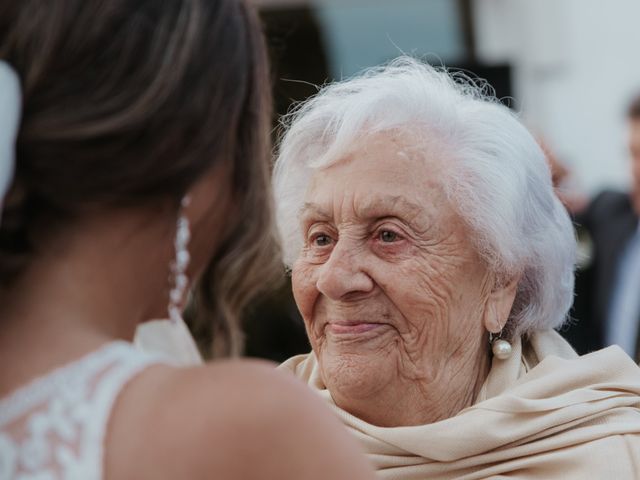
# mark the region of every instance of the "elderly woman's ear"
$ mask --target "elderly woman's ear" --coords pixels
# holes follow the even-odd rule
[[[491,333],[497,334],[503,329],[506,324],[510,314],[517,291],[518,285],[521,279],[522,274],[517,274],[505,280],[496,279],[490,292],[485,305],[483,321],[486,329]]]

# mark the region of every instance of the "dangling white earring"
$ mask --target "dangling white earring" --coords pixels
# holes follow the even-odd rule
[[[191,235],[189,221],[184,212],[184,208],[188,206],[190,201],[190,197],[186,196],[182,200],[176,226],[176,231],[174,243],[175,249],[175,257],[170,266],[171,278],[171,288],[169,296],[168,313],[169,318],[173,324],[178,324],[182,322],[182,313],[185,296],[188,284],[188,279],[186,271],[190,261],[190,255],[188,250],[188,246]]]
[[[504,360],[510,357],[512,353],[512,348],[511,344],[507,341],[501,338],[502,334],[502,329],[499,334],[495,336],[491,333],[489,333],[489,340],[493,354],[497,359]]]

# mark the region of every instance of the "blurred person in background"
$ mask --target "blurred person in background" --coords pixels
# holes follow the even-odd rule
[[[577,284],[575,306],[576,323],[571,329],[576,339],[575,344],[583,352],[591,351],[610,345],[620,345],[636,362],[640,360],[639,340],[640,332],[640,232],[639,226],[640,210],[640,95],[630,105],[627,112],[628,126],[628,144],[631,160],[631,189],[627,192],[608,190],[602,191],[585,206],[570,208],[576,224],[588,233],[590,241],[590,266],[581,274],[585,278]]]
[[[559,331],[579,354],[589,353],[603,347],[590,324],[591,314],[591,306],[588,302],[588,295],[584,295],[590,288],[592,275],[591,262],[592,249],[591,238],[584,228],[578,225],[573,225],[576,227],[577,247],[575,278],[575,292],[574,301],[569,313],[569,318]],[[575,218],[576,213],[584,210],[588,204],[589,199],[577,182],[573,171],[566,166],[555,154],[541,136],[537,136],[537,140],[544,153],[551,172],[552,183],[556,194],[571,216]]]
[[[573,274],[576,246],[571,219],[555,194],[543,151],[511,111],[466,79],[455,80],[446,73],[406,56],[346,81],[329,85],[290,114],[274,170],[277,221],[283,241],[285,263],[292,271],[293,292],[308,333],[313,353],[291,358],[282,365],[326,399],[364,447],[381,478],[398,480],[514,478],[525,479],[640,478],[640,369],[620,348],[612,347],[580,358],[554,330],[562,325],[573,300]]]
[[[51,2],[27,0],[0,4],[0,408],[0,479],[99,479],[357,479],[370,478],[363,458],[335,419],[309,390],[269,366],[237,361],[180,369],[135,349],[130,342],[139,323],[166,316],[179,326],[188,288],[199,281],[200,312],[231,321],[258,286],[269,284],[277,250],[274,243],[267,157],[270,103],[267,66],[261,33],[256,18],[244,2],[232,0],[58,0]]]

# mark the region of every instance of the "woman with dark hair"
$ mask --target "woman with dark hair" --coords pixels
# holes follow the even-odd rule
[[[198,282],[199,314],[218,321],[218,331],[233,333],[233,319],[259,284],[267,284],[277,249],[273,237],[267,160],[269,111],[267,69],[262,40],[256,18],[243,2],[228,0],[59,0],[52,2],[25,0],[0,4],[0,372],[0,478],[94,479],[151,478],[365,478],[368,470],[333,418],[305,388],[258,363],[234,362],[180,369],[134,349],[130,342],[138,325],[149,319],[167,317],[180,329],[180,315],[188,291]]]

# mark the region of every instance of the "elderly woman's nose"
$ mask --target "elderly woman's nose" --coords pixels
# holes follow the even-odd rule
[[[365,293],[372,290],[374,283],[372,279],[363,269],[363,264],[362,253],[356,250],[351,249],[338,243],[332,252],[329,260],[322,265],[317,278],[316,285],[319,292],[332,299],[338,300],[349,294],[358,292]]]

